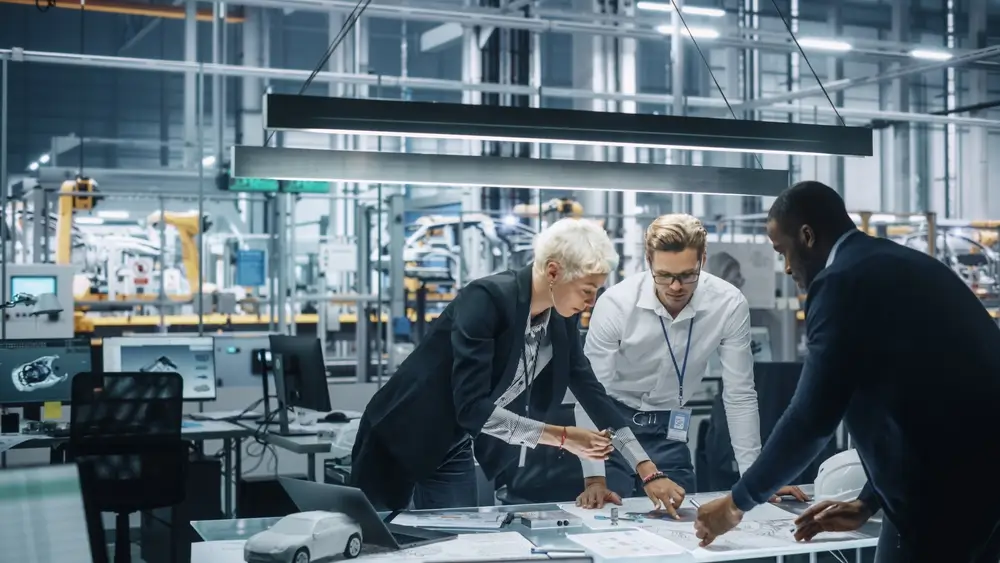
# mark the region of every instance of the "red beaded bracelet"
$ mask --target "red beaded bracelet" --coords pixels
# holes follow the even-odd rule
[[[648,484],[653,481],[665,477],[664,473],[660,471],[656,471],[648,475],[642,480],[644,485]]]
[[[560,445],[559,448],[563,450],[567,437],[567,428],[563,427],[561,435]]]

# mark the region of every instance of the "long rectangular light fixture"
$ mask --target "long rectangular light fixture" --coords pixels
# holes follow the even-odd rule
[[[788,186],[789,176],[785,170],[599,162],[570,160],[534,159],[452,155],[235,146],[232,150],[231,175],[235,178],[263,178],[290,180],[448,186],[487,186],[512,188],[562,189],[765,196],[775,196]]]
[[[952,54],[946,51],[923,49],[913,49],[908,53],[911,57],[919,59],[935,61],[946,61],[954,57]]]
[[[340,134],[472,139],[498,141],[661,148],[716,151],[849,156],[873,156],[873,133],[869,128],[758,121],[521,107],[505,107],[442,103],[267,94],[264,100],[264,128],[272,130],[293,130]]]
[[[689,35],[696,39],[716,39],[721,36],[718,31],[710,28],[698,27],[690,26],[692,27],[681,27],[681,35]],[[669,35],[673,33],[673,26],[669,24],[658,25],[655,29],[657,32],[665,35]]]
[[[681,12],[686,15],[702,16],[707,17],[713,17],[717,18],[727,15],[724,9],[684,5]],[[669,2],[660,2],[641,0],[636,3],[636,8],[641,11],[650,11],[668,13],[673,11],[673,5]]]
[[[807,38],[797,38],[798,45],[805,49],[811,49],[838,52],[847,52],[852,50],[852,45],[846,42],[837,40],[820,38]]]

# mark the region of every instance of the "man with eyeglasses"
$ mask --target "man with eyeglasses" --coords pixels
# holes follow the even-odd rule
[[[739,289],[702,269],[706,258],[706,230],[697,218],[682,213],[660,216],[648,227],[645,238],[645,253],[650,270],[634,274],[607,290],[595,306],[590,320],[585,352],[597,377],[631,423],[633,433],[661,472],[669,477],[675,507],[679,506],[687,491],[695,491],[695,475],[688,442],[692,412],[684,406],[699,389],[711,355],[718,354],[722,366],[723,396],[735,458],[741,474],[755,461],[761,450],[757,397],[754,386],[749,304]],[[608,503],[621,504],[621,498],[644,496],[642,485],[617,451],[605,462],[583,461],[584,491],[577,499],[578,506],[598,509]],[[585,412],[576,407],[577,426],[595,428]],[[787,487],[778,492],[806,500],[799,488]]]

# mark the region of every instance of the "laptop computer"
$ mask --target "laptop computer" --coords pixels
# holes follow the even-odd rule
[[[76,465],[69,464],[0,470],[0,541],[4,554],[3,560],[21,563],[108,563],[108,554],[99,512],[86,505],[82,491],[80,472]]]
[[[360,489],[344,486],[319,483],[279,477],[279,481],[291,500],[300,511],[323,511],[343,513],[355,520],[361,527],[365,544],[396,550],[448,540],[458,537],[455,533],[439,530],[434,530],[397,525],[383,521],[369,500]]]

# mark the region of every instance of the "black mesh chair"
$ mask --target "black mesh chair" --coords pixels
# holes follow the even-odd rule
[[[135,512],[179,505],[185,497],[189,445],[181,437],[183,381],[177,373],[137,372],[133,373],[80,373],[72,381],[72,403],[68,454],[80,465],[83,489],[89,505],[102,512],[115,513],[115,563],[130,563],[129,515]]]
[[[791,401],[797,387],[803,363],[795,362],[756,362],[754,366],[755,387],[757,392],[762,444],[766,444],[774,428]],[[740,478],[732,446],[721,391],[713,402],[710,423],[704,431],[704,441],[699,441],[704,448],[704,456],[700,456],[705,463],[707,490],[714,491],[729,490]],[[812,463],[789,484],[809,484],[814,482],[820,464],[838,451],[835,438],[831,437],[826,446]],[[698,473],[703,472],[699,466]]]

